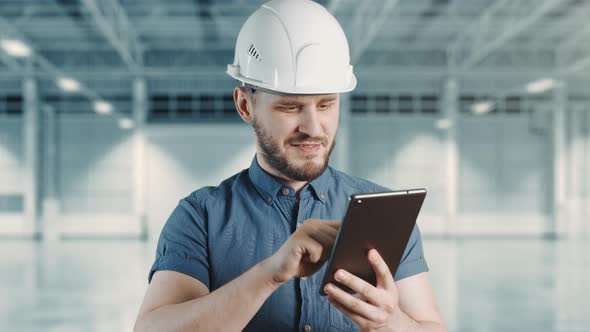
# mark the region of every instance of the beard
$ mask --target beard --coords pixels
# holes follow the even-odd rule
[[[259,146],[261,150],[261,155],[268,164],[285,177],[297,181],[311,181],[319,176],[325,171],[328,166],[330,156],[336,143],[335,138],[328,150],[323,156],[322,160],[319,164],[313,161],[315,156],[306,159],[303,165],[296,165],[294,160],[289,160],[285,153],[281,153],[280,144],[274,141],[271,135],[267,134],[259,123],[254,118],[252,125],[256,135]],[[328,138],[313,138],[306,134],[302,134],[287,140],[288,145],[306,141],[311,141],[319,143],[324,147],[328,145]]]

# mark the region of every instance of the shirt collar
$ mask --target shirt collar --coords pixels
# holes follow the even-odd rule
[[[273,176],[264,170],[259,164],[255,155],[248,171],[248,173],[250,178],[255,187],[264,200],[269,204],[280,194],[284,195],[283,190],[288,189],[289,191],[288,196],[295,196],[295,192],[293,188],[280,182]],[[302,190],[300,194],[300,198],[304,198],[306,187],[309,187],[316,197],[324,203],[327,198],[327,192],[328,186],[332,177],[331,168],[327,167],[321,175],[306,185]]]

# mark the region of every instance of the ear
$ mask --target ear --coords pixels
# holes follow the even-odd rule
[[[246,123],[251,124],[253,120],[253,105],[252,96],[246,91],[240,87],[235,87],[233,95],[236,109],[240,116]]]

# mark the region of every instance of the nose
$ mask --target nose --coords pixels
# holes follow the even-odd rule
[[[302,112],[302,118],[299,127],[299,132],[303,133],[311,137],[316,138],[324,136],[323,130],[318,112],[316,109],[307,109]]]

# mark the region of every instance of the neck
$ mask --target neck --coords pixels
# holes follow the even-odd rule
[[[256,156],[257,161],[260,167],[275,178],[280,182],[291,187],[295,190],[298,196],[300,191],[303,187],[309,183],[309,181],[298,181],[288,178],[281,173],[270,166],[264,158],[260,157],[260,153],[257,153]]]

